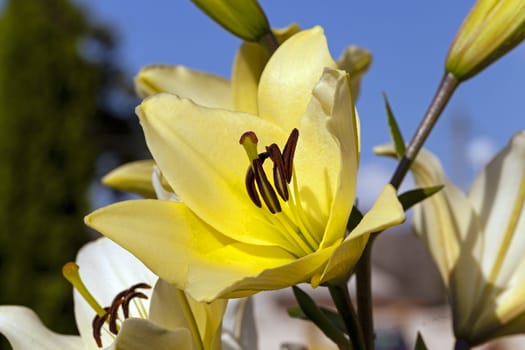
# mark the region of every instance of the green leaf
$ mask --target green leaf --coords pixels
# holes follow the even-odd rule
[[[346,334],[347,330],[342,319],[340,315],[334,311],[323,307],[318,307],[323,313],[338,329]],[[292,307],[287,310],[290,317],[299,319],[304,320],[310,320],[305,314],[299,306],[295,307]]]
[[[386,94],[383,94],[385,106],[387,114],[389,127],[393,143],[394,143],[396,153],[399,159],[405,154],[405,142],[401,133],[398,125],[387,98]]]
[[[427,347],[420,332],[418,332],[415,346],[415,350],[427,350]]]
[[[347,233],[352,232],[353,229],[359,224],[363,217],[363,215],[358,208],[354,205],[351,212],[346,226],[347,230]]]
[[[297,286],[292,287],[296,299],[300,308],[306,317],[310,320],[330,339],[341,349],[351,349],[351,345],[349,340],[346,336],[323,312],[311,297]]]
[[[191,1],[216,22],[231,33],[245,40],[258,42],[264,39],[269,35],[272,36],[270,26],[266,16],[264,12],[256,0],[193,0]]]
[[[444,185],[439,185],[435,186],[417,189],[408,191],[398,196],[398,198],[403,207],[405,211],[412,207],[414,205],[422,201],[436,193],[442,189]]]

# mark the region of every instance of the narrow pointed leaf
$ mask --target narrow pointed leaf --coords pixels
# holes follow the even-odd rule
[[[347,232],[351,232],[359,223],[362,219],[363,215],[359,209],[355,206],[353,206],[352,210],[349,217],[347,224]]]
[[[332,322],[322,311],[309,295],[296,286],[292,286],[293,290],[296,299],[301,309],[308,318],[330,339],[337,344],[340,349],[350,349],[351,347],[348,339]]]
[[[415,346],[415,350],[427,350],[427,347],[422,336],[420,332],[418,332]]]
[[[396,153],[398,158],[401,158],[405,153],[405,142],[402,135],[398,125],[387,98],[386,94],[384,94],[384,101],[387,114],[389,127],[393,143],[394,143]]]
[[[406,211],[416,204],[422,201],[436,193],[441,190],[445,186],[441,185],[436,186],[428,187],[408,191],[402,194],[398,197],[400,202],[402,205],[404,210]]]
[[[333,324],[336,327],[341,331],[346,334],[347,330],[342,319],[338,313],[332,310],[322,307],[318,307],[323,313]],[[288,308],[288,315],[293,318],[304,320],[310,320],[299,306]]]

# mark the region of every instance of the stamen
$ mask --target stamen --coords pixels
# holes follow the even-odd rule
[[[109,307],[103,308],[99,304],[88,290],[79,275],[79,266],[73,262],[68,262],[63,266],[62,271],[63,275],[73,286],[93,309],[97,313],[92,322],[93,336],[98,347],[102,347],[102,327],[108,322],[110,332],[117,335],[119,330],[119,324],[116,322],[119,320],[118,313],[119,308],[121,307],[125,319],[129,318],[129,304],[134,298],[147,299],[147,295],[136,289],[149,289],[152,287],[145,283],[138,283],[123,291],[117,294]]]
[[[294,128],[291,133],[285,145],[282,156],[284,161],[284,165],[287,183],[290,183],[292,177],[293,169],[293,160],[298,140],[299,134],[298,129]]]
[[[107,320],[109,316],[108,312],[109,308],[105,308],[105,312],[102,316],[96,315],[93,320],[92,322],[93,336],[96,342],[98,347],[102,348],[102,344],[101,331],[104,324]]]
[[[289,195],[287,186],[287,182],[283,157],[278,146],[275,143],[265,148],[274,164],[273,170],[274,180],[274,184],[277,191],[283,200],[286,201],[289,199]]]
[[[80,294],[85,300],[100,317],[104,316],[106,312],[102,307],[96,300],[88,290],[83,282],[80,277],[79,272],[79,267],[76,263],[72,262],[68,262],[63,266],[62,271],[63,275],[73,286]]]
[[[264,160],[258,159],[253,160],[252,164],[254,172],[254,176],[260,193],[266,205],[272,214],[274,214],[277,212],[281,212],[281,207],[275,191],[271,185],[266,175],[262,166]]]
[[[122,303],[122,307],[123,313],[125,318],[129,318],[129,304],[131,300],[135,298],[146,299],[148,298],[144,293],[136,291],[135,291],[125,297]]]
[[[120,296],[115,297],[108,311],[109,317],[109,329],[113,334],[117,335],[119,330],[119,327],[117,326],[118,314],[118,310],[122,303],[122,296]],[[121,293],[118,294],[122,294],[122,291]]]
[[[92,322],[93,330],[93,336],[98,346],[102,348],[101,331],[103,326],[106,321],[109,325],[109,329],[111,333],[118,335],[119,329],[117,322],[119,320],[118,313],[119,308],[121,307],[123,312],[124,318],[125,319],[129,318],[129,304],[132,299],[136,298],[147,299],[148,297],[143,293],[135,289],[149,289],[152,287],[145,283],[138,283],[117,294],[109,307],[104,308],[104,315],[96,315]]]
[[[298,129],[293,129],[286,143],[283,154],[276,144],[272,144],[266,148],[266,152],[258,154],[257,149],[258,139],[256,135],[253,131],[246,131],[240,138],[240,144],[242,144],[247,154],[250,161],[250,167],[247,172],[245,179],[245,185],[249,196],[253,203],[258,207],[263,207],[259,196],[262,196],[265,203],[272,214],[283,211],[276,194],[276,190],[285,203],[289,200],[290,196],[288,185],[291,181],[293,170],[293,159],[299,135]],[[269,182],[263,168],[264,160],[269,157],[273,163],[273,176],[274,186]]]
[[[256,189],[255,180],[255,175],[252,167],[250,166],[247,171],[246,177],[245,180],[245,185],[249,196],[252,201],[257,207],[261,208],[262,206],[258,193]]]
[[[137,289],[151,289],[152,287],[148,284],[144,282],[141,282],[134,285],[129,288],[127,290],[134,291]]]

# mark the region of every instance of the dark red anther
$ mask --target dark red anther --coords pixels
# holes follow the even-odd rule
[[[122,303],[122,308],[124,316],[125,319],[129,318],[129,305],[130,301],[134,298],[146,299],[148,298],[144,293],[136,291],[133,291],[125,297]]]
[[[93,320],[92,322],[93,336],[99,348],[102,348],[102,344],[101,333],[102,327],[106,321],[109,316],[109,312],[108,314],[109,308],[107,307],[103,309],[107,312],[102,316],[96,315]]]
[[[245,178],[245,184],[247,192],[249,196],[252,201],[257,207],[261,208],[262,204],[256,189],[255,178],[254,172],[252,168],[253,167],[249,167]]]
[[[269,181],[266,175],[262,166],[263,160],[259,159],[255,159],[252,164],[253,164],[254,175],[257,185],[260,194],[271,213],[274,214],[281,211],[281,207],[275,191]]]
[[[118,317],[118,311],[121,306],[125,319],[129,318],[129,304],[132,299],[135,298],[147,299],[148,297],[143,293],[135,289],[149,289],[152,287],[146,283],[138,283],[117,294],[109,307],[103,309],[107,312],[102,316],[96,315],[92,322],[93,332],[93,336],[99,348],[102,347],[101,330],[105,322],[108,322],[110,331],[117,336],[118,332],[118,327],[117,323]]]
[[[275,188],[283,200],[286,201],[289,199],[289,195],[287,186],[287,182],[283,157],[278,146],[276,144],[272,144],[266,148],[270,158],[273,162],[274,166],[273,171],[274,182]]]
[[[299,134],[298,129],[294,128],[291,133],[285,145],[282,156],[283,156],[286,179],[287,183],[290,183],[293,171],[293,160],[298,140]]]

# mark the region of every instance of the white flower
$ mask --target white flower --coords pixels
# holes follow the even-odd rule
[[[145,283],[156,287],[152,290],[137,288],[137,292],[143,292],[149,299],[133,298],[129,304],[129,318],[124,317],[121,305],[118,309],[118,336],[111,333],[106,322],[101,324],[100,339],[104,349],[123,349],[127,350],[152,349],[160,350],[177,349],[221,349],[221,323],[227,301],[221,300],[210,304],[193,301],[180,290],[159,279],[132,255],[108,239],[101,238],[84,246],[78,253],[77,262],[81,280],[98,304],[109,307],[117,294],[138,283]],[[6,336],[14,350],[53,349],[67,349],[72,350],[99,349],[94,336],[92,322],[96,313],[93,308],[76,289],[74,293],[75,316],[80,336],[66,335],[55,333],[45,327],[37,316],[31,309],[20,306],[0,306],[0,333]],[[226,326],[222,335],[222,347],[227,350],[248,349],[256,349],[257,339],[254,326],[252,303],[246,299],[233,302],[225,322]]]
[[[118,293],[135,284],[142,282],[153,285],[158,278],[129,253],[109,240],[103,238],[87,244],[79,251],[76,262],[80,267],[79,271],[81,278],[88,287],[91,293],[100,304],[104,306],[110,305],[113,299]],[[55,333],[45,327],[37,316],[31,309],[21,306],[0,306],[0,333],[6,336],[14,350],[33,349],[99,349],[93,336],[92,321],[95,315],[94,311],[79,293],[75,289],[74,296],[74,307],[75,317],[80,336],[63,335]],[[143,312],[138,310],[137,305],[143,310],[149,310],[149,299],[140,299],[139,303],[131,302],[130,307],[131,316],[140,317]],[[109,346],[115,338],[110,336],[108,332],[103,331],[101,335],[104,346]],[[145,291],[149,298],[151,291]]]
[[[426,245],[438,267],[448,292],[453,311],[455,336],[473,346],[477,345],[497,337],[525,332],[525,166],[525,130],[514,136],[507,146],[490,162],[474,181],[468,194],[464,193],[446,178],[438,159],[430,153],[423,150],[411,167],[418,187],[425,187],[443,184],[443,189],[417,206],[414,213],[414,228]],[[377,153],[393,155],[392,149],[380,147],[375,149]]]

